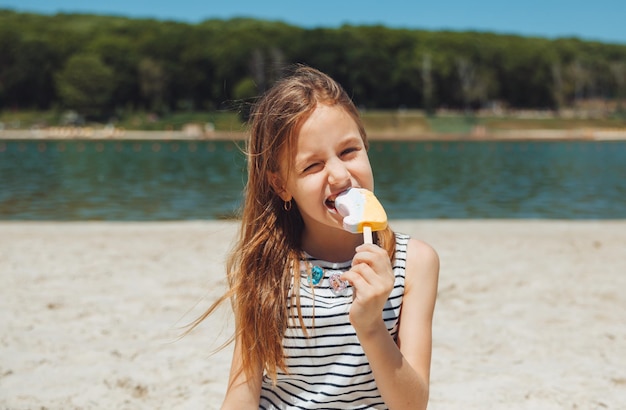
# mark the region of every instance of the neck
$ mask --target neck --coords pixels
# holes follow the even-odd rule
[[[303,250],[313,257],[331,262],[344,262],[350,260],[354,257],[356,247],[363,243],[363,234],[353,234],[346,231],[335,229],[329,229],[324,232],[313,232],[309,229],[305,228],[302,237],[302,246]]]

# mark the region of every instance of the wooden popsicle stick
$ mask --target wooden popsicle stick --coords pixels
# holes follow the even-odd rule
[[[363,228],[364,243],[367,244],[373,244],[372,231],[371,226],[367,225],[366,224]]]

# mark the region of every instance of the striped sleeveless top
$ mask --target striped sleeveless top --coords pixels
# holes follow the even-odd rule
[[[278,372],[276,385],[264,374],[260,402],[260,409],[387,409],[377,388],[367,357],[361,347],[355,331],[349,321],[349,311],[352,300],[352,290],[349,286],[344,295],[335,295],[329,283],[329,276],[336,272],[348,271],[352,262],[334,263],[309,258],[302,263],[324,268],[324,277],[313,289],[307,280],[307,269],[301,269],[300,300],[303,319],[307,329],[308,337],[303,332],[294,309],[290,307],[289,322],[283,342],[288,373]],[[395,284],[383,310],[383,318],[390,335],[396,340],[398,331],[399,317],[404,293],[406,253],[409,236],[396,233],[396,245],[394,266]]]

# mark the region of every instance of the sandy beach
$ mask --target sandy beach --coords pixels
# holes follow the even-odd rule
[[[212,351],[231,335],[233,323],[227,306],[185,338],[179,338],[185,324],[190,322],[224,290],[224,258],[237,229],[235,222],[130,223],[72,222],[0,222],[0,409],[218,409],[226,387],[232,346],[212,355]],[[441,257],[440,287],[434,322],[430,409],[624,409],[626,398],[626,221],[512,221],[490,220],[416,221],[390,221],[394,229],[432,243]]]

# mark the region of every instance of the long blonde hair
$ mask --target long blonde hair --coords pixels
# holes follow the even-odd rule
[[[287,211],[282,200],[272,187],[270,175],[278,172],[278,165],[283,155],[292,155],[300,128],[319,103],[343,108],[355,120],[367,149],[368,145],[365,131],[357,109],[343,88],[328,76],[313,68],[297,65],[291,74],[278,81],[257,103],[251,113],[250,134],[246,149],[248,173],[239,238],[231,252],[227,264],[227,274],[229,290],[195,322],[194,326],[201,322],[224,300],[230,299],[234,311],[237,333],[233,336],[240,339],[242,356],[242,371],[249,375],[260,366],[275,382],[278,368],[285,372],[285,359],[282,342],[288,324],[290,288],[299,289],[300,274],[293,275],[293,268],[299,272],[299,263],[303,255],[301,248],[301,236],[304,224],[296,203]],[[394,254],[395,238],[391,228],[376,233],[376,242],[388,251],[391,260]],[[296,305],[297,315],[304,330],[304,323],[301,319],[298,297]]]

